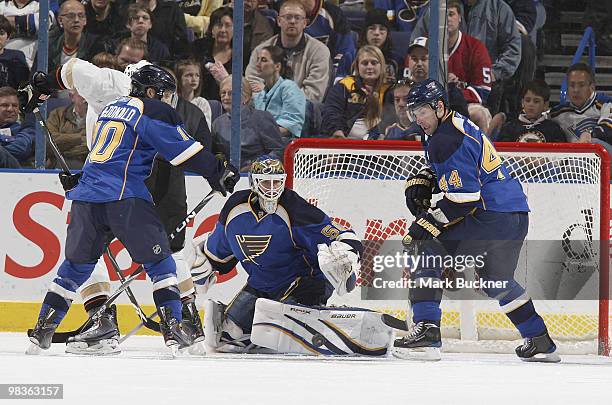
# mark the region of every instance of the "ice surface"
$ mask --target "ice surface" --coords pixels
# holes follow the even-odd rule
[[[217,354],[200,357],[173,358],[160,337],[132,337],[123,343],[120,356],[89,357],[64,354],[64,345],[56,344],[38,357],[23,354],[29,343],[24,334],[0,333],[0,383],[64,383],[64,401],[22,400],[18,404],[39,404],[48,403],[88,405],[159,404],[191,405],[196,404],[241,404],[326,405],[365,404],[387,405],[396,404],[521,404],[611,404],[612,359],[590,355],[566,355],[560,364],[523,363],[512,354],[443,353],[442,361],[433,363],[407,361],[391,358],[378,359],[358,358],[319,358],[302,356]]]

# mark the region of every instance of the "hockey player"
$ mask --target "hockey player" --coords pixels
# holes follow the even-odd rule
[[[311,308],[325,304],[335,289],[340,296],[354,289],[362,245],[352,231],[341,228],[319,209],[310,204],[293,191],[284,187],[286,175],[281,161],[263,156],[253,163],[249,174],[250,190],[238,191],[229,198],[222,210],[214,231],[195,239],[197,256],[192,271],[194,282],[209,287],[214,281],[214,271],[224,273],[230,270],[239,262],[248,274],[247,284],[227,306],[209,301],[205,309],[205,341],[209,346],[222,351],[248,346],[250,342],[282,352],[311,353],[323,353],[347,354],[348,348],[339,353],[327,342],[333,339],[321,326],[329,310]],[[383,336],[388,331],[383,324],[380,328]],[[352,325],[356,330],[360,332],[360,325]],[[390,345],[389,333],[385,336]]]
[[[176,91],[176,82],[169,73],[154,64],[139,69],[131,78],[130,96],[120,98],[105,107],[99,115],[91,150],[82,173],[59,176],[63,186],[67,191],[67,198],[73,200],[65,247],[66,256],[44,299],[38,320],[30,336],[35,350],[49,348],[53,334],[68,310],[77,289],[89,278],[110,236],[114,236],[121,240],[134,260],[142,264],[153,283],[153,298],[160,315],[160,328],[166,344],[174,349],[191,345],[191,338],[181,328],[182,314],[174,262],[166,233],[154,208],[144,181],[150,172],[155,154],[160,153],[172,164],[200,174],[206,178],[213,189],[225,194],[232,191],[238,179],[238,172],[230,165],[217,159],[186,133],[175,110],[160,100]],[[41,88],[34,79],[32,86],[40,93],[49,94],[48,88]]]
[[[86,61],[74,58],[59,68],[49,76],[34,75],[34,79],[45,88],[65,88],[77,90],[88,102],[86,125],[88,146],[91,148],[95,123],[99,114],[107,104],[119,97],[128,95],[131,87],[131,75],[150,63],[144,60],[129,66],[123,72],[112,69],[100,68]],[[79,354],[103,354],[116,353],[120,351],[118,344],[119,332],[115,306],[111,306],[104,313],[96,317],[89,328],[68,340],[66,352]],[[182,247],[184,240],[184,231],[171,243],[172,255],[176,263],[178,285],[183,308],[183,325],[196,342],[203,339],[203,332],[199,315],[195,306],[195,290],[189,271],[183,257]],[[168,185],[163,185],[165,176],[156,174],[159,167],[159,155],[151,177],[160,180],[151,185],[151,178],[146,183],[166,230],[174,228],[177,222],[177,215],[182,218],[186,216],[186,197],[184,189],[175,195],[167,194]],[[110,294],[110,281],[104,260],[100,258],[91,276],[80,288],[80,294],[84,302],[85,309],[90,316],[96,313],[98,309],[106,300]],[[175,210],[168,209],[168,199],[178,206]],[[173,182],[173,190],[182,190],[177,185]],[[177,171],[170,168],[174,176]],[[175,183],[179,179],[172,177]],[[161,205],[167,209],[160,209]]]
[[[560,361],[555,345],[548,334],[546,326],[523,287],[516,282],[514,275],[522,245],[528,230],[528,204],[519,182],[511,177],[491,142],[484,133],[467,118],[448,109],[448,98],[443,86],[434,80],[428,79],[413,86],[408,96],[408,109],[412,119],[425,131],[424,150],[429,166],[416,175],[408,179],[406,187],[406,204],[416,219],[410,226],[403,242],[407,249],[417,248],[420,255],[431,256],[449,253],[454,254],[460,251],[484,258],[484,265],[476,271],[483,281],[501,281],[501,288],[483,288],[483,292],[496,300],[524,339],[524,344],[516,348],[516,353],[521,360],[556,362]],[[442,268],[436,268],[435,260],[424,260],[431,265],[418,266],[412,274],[418,287],[410,290],[414,325],[408,336],[395,341],[394,353],[399,357],[409,358],[415,355],[414,349],[427,348],[431,355],[430,359],[439,359],[441,310],[440,303],[442,292],[434,283],[425,283],[430,279],[440,279]],[[440,192],[444,194],[435,207],[431,207],[432,194]]]

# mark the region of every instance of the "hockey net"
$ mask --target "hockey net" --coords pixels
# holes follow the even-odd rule
[[[527,288],[554,338],[559,342],[562,352],[609,354],[609,264],[610,208],[609,195],[610,183],[609,156],[600,145],[574,144],[507,143],[495,145],[511,174],[521,182],[531,209],[529,230],[515,278]],[[417,173],[426,163],[420,143],[391,141],[361,141],[326,139],[301,139],[289,145],[284,159],[288,175],[287,184],[307,200],[320,208],[341,225],[350,226],[366,241],[358,283],[360,290],[343,297],[332,297],[332,303],[365,307],[389,313],[403,319],[410,318],[406,289],[385,290],[371,296],[363,292],[379,274],[373,272],[372,262],[387,242],[395,240],[397,246],[414,218],[405,206],[404,185],[406,178]],[[453,294],[444,292],[442,329],[446,350],[456,341],[457,350],[498,351],[508,350],[499,342],[520,339],[518,333],[494,300],[483,299],[478,294],[472,299],[453,299]]]

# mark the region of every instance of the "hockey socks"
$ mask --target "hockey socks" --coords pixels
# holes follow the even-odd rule
[[[155,282],[154,287],[153,298],[156,306],[159,310],[163,307],[168,307],[171,311],[171,316],[180,322],[182,319],[182,306],[179,294],[178,288],[176,284],[167,286],[159,286],[160,282]],[[168,280],[167,278],[161,282]]]
[[[530,299],[517,306],[516,307],[517,301],[513,301],[503,304],[503,300],[499,302],[501,306],[505,311],[508,307],[512,307],[515,303],[515,308],[505,313],[511,321],[516,327],[523,338],[528,338],[542,335],[547,332],[547,330],[544,322],[540,315],[535,310],[532,300]]]
[[[416,325],[419,321],[427,320],[440,322],[441,316],[440,301],[422,301],[420,302],[413,302],[412,305],[413,317],[413,321]]]

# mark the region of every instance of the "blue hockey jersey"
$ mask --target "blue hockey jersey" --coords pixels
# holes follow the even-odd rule
[[[66,194],[68,199],[90,202],[110,202],[134,197],[152,201],[151,196],[145,185],[144,181],[150,174],[154,157],[158,152],[173,165],[179,165],[200,151],[204,147],[188,135],[183,128],[180,118],[173,108],[159,100],[146,98],[121,97],[104,108],[100,114],[95,127],[92,147],[84,166],[82,175],[77,186]],[[216,170],[216,160],[211,158],[211,174]]]
[[[248,274],[248,284],[255,289],[267,292],[275,292],[287,287],[299,277],[308,276],[321,279],[325,278],[318,265],[317,253],[319,244],[330,244],[335,239],[350,244],[359,254],[362,249],[361,243],[356,237],[352,230],[345,229],[336,224],[322,211],[309,203],[292,190],[286,189],[279,200],[277,211],[272,214],[267,214],[260,209],[256,199],[256,195],[249,190],[238,191],[231,196],[223,207],[214,230],[204,246],[204,251],[216,270],[223,272],[229,271],[239,260]]]
[[[500,156],[487,136],[467,118],[460,114],[450,111],[432,136],[428,136],[424,142],[426,157],[437,178],[439,188],[445,195],[437,204],[450,222],[461,216],[457,212],[466,213],[465,209],[457,208],[469,206],[496,212],[529,212],[528,204],[520,183],[510,175]]]

